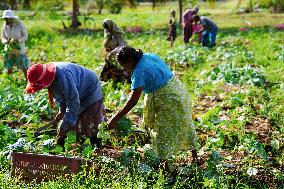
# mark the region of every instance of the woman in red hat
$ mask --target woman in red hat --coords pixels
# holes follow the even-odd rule
[[[28,83],[26,89],[26,93],[34,93],[43,89],[48,88],[48,96],[51,107],[54,108],[54,104],[53,97],[60,106],[60,110],[56,117],[62,119],[59,131],[58,130],[57,144],[64,146],[64,140],[68,131],[74,130],[90,137],[91,143],[94,144],[100,145],[100,140],[97,138],[98,126],[102,121],[105,121],[105,112],[102,97],[102,89],[98,78],[95,72],[75,64],[66,62],[54,62],[46,64],[36,64],[30,67],[27,72],[27,77]]]

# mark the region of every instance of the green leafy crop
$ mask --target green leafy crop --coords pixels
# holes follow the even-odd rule
[[[132,132],[133,132],[134,129],[132,121],[129,118],[123,117],[118,121],[116,128],[116,129],[119,133],[122,136],[126,136],[130,134]]]

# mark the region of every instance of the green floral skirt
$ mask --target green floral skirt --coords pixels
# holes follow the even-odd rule
[[[7,53],[4,53],[4,66],[6,69],[10,69],[14,66],[15,66],[19,67],[17,68],[28,69],[29,65],[29,61],[26,54]]]
[[[148,94],[145,98],[144,119],[144,123],[150,130],[152,140],[152,144],[158,155],[162,159],[170,159],[173,155],[177,155],[180,151],[186,151],[191,149],[196,148],[195,133],[195,128],[192,120],[192,116],[190,98],[189,94],[186,88],[182,82],[176,78],[172,78],[167,84],[153,93]]]

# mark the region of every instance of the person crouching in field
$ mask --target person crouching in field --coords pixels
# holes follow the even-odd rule
[[[174,10],[172,10],[170,14],[169,23],[168,22],[169,30],[169,35],[167,39],[167,40],[171,42],[171,46],[172,48],[177,35],[176,21],[175,19],[176,11]]]
[[[104,47],[106,52],[105,63],[104,67],[101,73],[100,78],[102,81],[106,81],[110,79],[111,79],[117,82],[123,82],[128,80],[128,75],[124,72],[123,71],[119,64],[115,62],[115,55],[119,47],[125,46],[128,44],[127,43],[124,37],[124,32],[117,26],[115,22],[109,19],[104,19],[103,23],[104,33]]]
[[[200,22],[203,28],[202,28],[198,31],[194,32],[197,33],[202,33],[202,45],[205,46],[210,47],[214,47],[216,44],[216,37],[218,28],[216,24],[213,21],[206,17],[201,17],[197,15],[196,14],[193,18],[192,22],[198,23],[199,22]]]
[[[29,66],[29,61],[26,54],[25,43],[26,39],[27,41],[28,35],[26,29],[23,23],[17,19],[18,17],[14,15],[13,11],[11,10],[4,10],[2,18],[6,19],[5,20],[2,30],[1,37],[1,42],[5,45],[4,50],[4,67],[8,70],[8,74],[12,74],[12,70],[13,66],[16,66],[22,69],[26,78],[26,73]]]
[[[147,94],[146,97],[144,111],[144,123],[150,130],[153,146],[160,159],[166,161],[181,151],[192,149],[194,159],[196,159],[197,155],[195,148],[196,146],[194,125],[192,119],[190,96],[184,84],[179,79],[175,78],[170,69],[164,61],[154,54],[148,53],[144,53],[140,50],[128,46],[120,49],[116,55],[116,59],[128,73],[131,73],[131,86],[132,94],[122,109],[117,112],[108,122],[109,129],[115,128],[118,120],[128,113],[137,103],[141,95],[142,91]]]
[[[202,43],[202,33],[200,32],[199,34],[198,31],[202,30],[203,27],[202,26],[200,23],[194,23],[196,24],[192,24],[192,28],[193,34],[197,34],[198,38],[198,40],[197,38],[198,43]]]
[[[117,47],[127,46],[127,43],[124,37],[124,32],[117,26],[115,22],[109,19],[104,19],[103,23],[104,33],[104,46],[107,53],[107,55],[108,59],[113,58],[115,58],[115,55],[117,51]]]
[[[100,139],[97,138],[98,126],[101,122],[106,121],[104,107],[102,99],[102,91],[100,82],[95,72],[75,64],[66,62],[54,62],[46,64],[36,64],[30,67],[27,72],[27,77],[28,83],[25,92],[28,93],[34,93],[43,89],[48,88],[48,96],[51,107],[54,108],[53,96],[60,106],[60,110],[55,119],[62,119],[58,132],[57,141],[58,145],[64,146],[64,142],[67,132],[71,130],[76,131],[77,141],[81,133],[89,137],[92,144],[100,145]]]

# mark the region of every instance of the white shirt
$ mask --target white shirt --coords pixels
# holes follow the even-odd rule
[[[13,26],[7,25],[5,22],[2,29],[1,37],[1,41],[3,44],[7,44],[5,46],[5,50],[9,49],[8,48],[8,46],[7,42],[12,39],[15,40],[17,40],[21,49],[20,48],[20,53],[22,54],[26,53],[25,45],[25,41],[29,38],[28,37],[27,31],[23,23],[17,20],[11,25]]]

